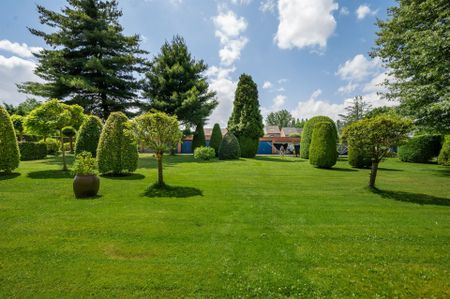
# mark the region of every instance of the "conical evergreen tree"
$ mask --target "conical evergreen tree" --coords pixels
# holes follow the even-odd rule
[[[252,77],[246,74],[242,74],[239,79],[238,85],[236,90],[233,111],[228,123],[228,130],[234,134],[238,138],[240,145],[241,156],[253,158],[257,152],[259,140],[264,134],[263,127],[264,129],[263,120],[260,112],[257,86],[252,79]]]
[[[51,27],[50,33],[30,28],[31,33],[44,39],[49,48],[35,54],[39,61],[35,74],[42,78],[45,82],[26,82],[19,86],[21,91],[32,94],[49,98],[58,98],[68,103],[76,103],[83,107],[85,111],[93,113],[105,118],[113,111],[123,111],[139,105],[136,99],[140,84],[133,74],[146,71],[145,60],[139,55],[148,53],[139,48],[139,35],[127,36],[123,34],[123,29],[119,22],[119,17],[123,14],[118,8],[118,2],[114,0],[105,1],[99,0],[67,0],[68,4],[59,12],[49,10],[39,4],[37,7],[41,24]]]
[[[15,132],[13,125],[10,118],[9,114],[3,106],[0,106],[0,171],[4,171],[6,173],[10,173],[19,166],[20,154]]]
[[[89,116],[83,123],[79,130],[75,146],[75,155],[77,155],[84,151],[90,152],[94,158],[96,157],[98,144],[99,142],[101,132],[103,126],[101,120],[96,116]]]
[[[222,139],[222,135],[220,125],[217,123],[216,123],[213,128],[210,141],[209,146],[215,150],[216,157],[218,157],[219,150]]]
[[[192,148],[193,152],[198,147],[206,146],[205,136],[204,131],[203,125],[197,125],[196,129],[193,135]]]

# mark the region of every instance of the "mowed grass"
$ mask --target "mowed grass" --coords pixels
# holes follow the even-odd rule
[[[22,163],[16,174],[0,178],[0,298],[23,297],[74,297],[257,297],[266,298],[289,297],[401,297],[405,298],[432,297],[450,297],[450,169],[431,164],[411,164],[392,159],[382,163],[377,182],[379,190],[375,193],[366,188],[369,170],[353,170],[343,160],[332,170],[314,169],[307,161],[296,158],[264,157],[234,161],[197,162],[190,156],[167,157],[165,164],[165,179],[172,188],[166,193],[147,189],[156,179],[156,164],[151,155],[141,155],[139,170],[134,175],[123,177],[101,177],[100,197],[90,200],[75,200],[72,190],[72,177],[62,172],[59,160],[51,159]]]

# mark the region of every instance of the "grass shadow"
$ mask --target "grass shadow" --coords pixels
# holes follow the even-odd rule
[[[442,169],[437,169],[433,170],[434,174],[434,175],[444,177],[450,177],[450,168],[444,169],[446,168],[440,168]]]
[[[378,170],[380,171],[395,172],[401,172],[405,170],[400,169],[384,168],[380,168],[379,166]]]
[[[88,200],[94,200],[98,199],[102,197],[102,195],[94,195],[96,196],[87,197],[83,197],[79,198],[75,197],[76,200],[81,200],[79,201]]]
[[[73,178],[73,176],[70,171],[56,170],[46,170],[42,171],[37,171],[28,173],[28,177],[32,179],[62,179]]]
[[[145,176],[141,174],[135,173],[126,173],[128,174],[123,174],[117,175],[107,174],[101,175],[102,178],[114,180],[141,180],[145,178]]]
[[[203,192],[196,188],[191,187],[171,186],[167,185],[161,186],[154,184],[148,188],[144,194],[144,196],[152,198],[162,197],[183,198],[198,196],[203,196]]]
[[[5,180],[13,179],[21,175],[20,173],[8,173],[0,172],[0,181]]]
[[[383,198],[399,201],[408,202],[424,205],[433,205],[450,206],[450,198],[437,197],[431,195],[416,193],[412,193],[400,191],[381,190],[376,188],[371,190],[374,194],[378,194]]]
[[[350,168],[345,168],[334,167],[330,168],[323,168],[323,170],[326,170],[340,172],[354,172],[358,171],[358,170]]]
[[[273,162],[282,162],[293,163],[304,162],[307,160],[304,160],[298,157],[290,156],[283,157],[279,156],[274,157],[268,156],[257,156],[256,155],[255,160]],[[288,158],[296,158],[295,160],[289,159],[285,159]]]

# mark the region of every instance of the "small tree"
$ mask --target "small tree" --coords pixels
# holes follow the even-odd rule
[[[22,141],[23,137],[24,129],[23,121],[24,123],[24,117],[20,115],[14,114],[15,115],[11,115],[11,120],[17,136],[18,137],[18,141]]]
[[[169,150],[181,141],[182,134],[179,128],[178,120],[176,116],[170,116],[162,112],[149,112],[136,118],[135,122],[137,127],[137,130],[141,140],[151,149],[155,152],[158,165],[158,180],[157,185],[160,187],[164,187],[163,170],[163,155],[165,151]]]
[[[82,152],[86,151],[91,153],[94,158],[97,154],[97,149],[103,125],[101,120],[96,116],[91,115],[85,120],[79,130],[78,135],[76,139],[75,150],[75,156]]]
[[[371,105],[364,100],[362,96],[355,96],[352,101],[351,104],[345,107],[346,113],[344,114],[339,114],[344,126],[349,125],[353,122],[354,122],[363,118],[369,113],[371,109]]]
[[[392,115],[381,115],[373,118],[363,119],[355,122],[344,129],[344,136],[348,141],[350,143],[361,148],[367,147],[371,154],[372,164],[369,183],[369,188],[374,188],[379,164],[382,160],[389,153],[392,146],[397,145],[402,142],[407,138],[407,134],[411,131],[413,126],[411,120]]]
[[[215,154],[217,158],[218,156],[219,150],[222,139],[222,133],[220,127],[221,126],[217,123],[216,123],[213,128],[210,141],[209,146],[215,150]]]
[[[446,166],[450,166],[450,135],[446,135],[448,136],[445,136],[445,140],[438,157],[438,164]]]
[[[338,155],[337,150],[337,143],[335,130],[335,126],[329,122],[318,122],[315,126],[313,131],[309,155],[310,164],[314,165],[315,167],[322,168],[330,168],[336,164],[337,159]]]
[[[132,128],[131,124],[125,114],[121,112],[112,112],[108,118],[103,128],[100,138],[97,150],[97,157],[99,172],[104,174],[107,173],[111,173],[114,175],[121,175],[125,169],[125,171],[132,172],[136,170],[138,161],[138,156],[137,141]]]
[[[70,152],[72,153],[74,152],[73,141],[73,137],[75,137],[77,132],[76,131],[72,126],[67,126],[62,129],[62,132],[64,136],[69,138],[70,146]]]
[[[4,171],[6,173],[10,173],[19,166],[20,154],[17,141],[16,136],[13,125],[10,118],[9,114],[3,106],[0,106],[0,171]]]
[[[219,150],[219,159],[222,160],[234,160],[238,159],[241,155],[239,142],[237,138],[230,132],[229,132],[223,137]]]
[[[310,158],[309,157],[309,149],[313,132],[313,130],[315,126],[318,122],[327,122],[332,123],[334,127],[335,125],[332,119],[326,116],[315,116],[307,121],[304,126],[302,134],[301,142],[300,147],[300,157],[306,159]],[[337,139],[337,131],[335,126],[335,135]]]
[[[293,117],[290,112],[284,109],[279,111],[269,113],[267,117],[266,118],[266,125],[271,126],[277,126],[280,130],[284,127],[296,126],[296,121]]]
[[[205,147],[206,145],[204,130],[203,126],[204,125],[200,124],[196,126],[196,129],[193,135],[192,148],[192,149],[194,152],[197,147]]]

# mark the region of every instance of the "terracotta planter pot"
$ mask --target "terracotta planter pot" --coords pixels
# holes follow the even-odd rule
[[[76,175],[74,179],[73,186],[73,188],[76,198],[81,198],[92,197],[96,195],[99,189],[100,183],[100,179],[95,175]]]

